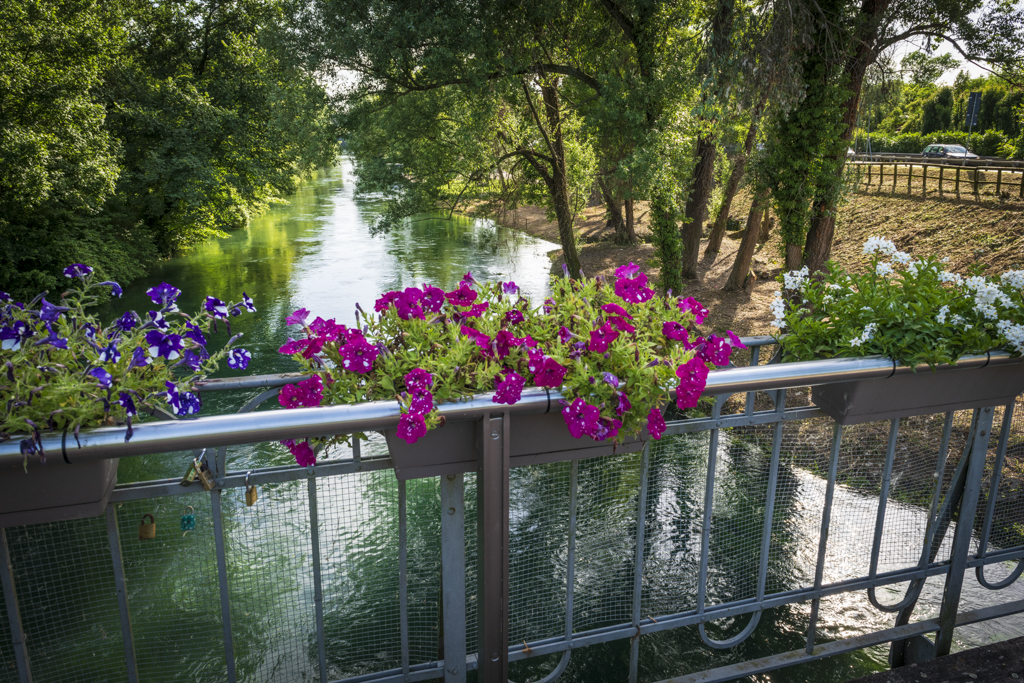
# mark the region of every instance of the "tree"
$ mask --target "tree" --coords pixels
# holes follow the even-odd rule
[[[959,61],[950,54],[943,54],[935,57],[931,57],[923,51],[915,51],[907,54],[901,61],[901,66],[904,76],[909,82],[919,86],[930,85],[934,83],[947,72],[959,66]]]

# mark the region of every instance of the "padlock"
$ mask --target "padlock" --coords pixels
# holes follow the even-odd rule
[[[155,539],[156,531],[155,520],[152,514],[147,513],[142,516],[142,524],[140,524],[138,536],[139,540]],[[148,524],[145,520],[147,517],[151,520]]]
[[[257,488],[254,486],[249,484],[249,477],[252,471],[246,472],[245,483],[246,488],[245,493],[245,499],[246,505],[251,507],[257,501],[258,497]]]
[[[195,481],[198,471],[194,459],[189,465],[187,470],[180,483],[183,486],[189,486]]]
[[[195,519],[195,512],[193,506],[186,506],[185,510],[191,510],[191,512],[183,513],[180,523],[180,529],[185,532],[195,529],[196,522]]]
[[[215,482],[211,472],[205,463],[201,463],[196,460],[195,462],[197,470],[197,475],[205,491],[211,491],[215,486]]]

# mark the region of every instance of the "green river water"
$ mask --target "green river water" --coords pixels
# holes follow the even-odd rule
[[[284,317],[299,307],[350,324],[356,301],[368,308],[382,291],[429,282],[450,289],[470,269],[479,280],[513,279],[536,301],[545,294],[553,244],[482,221],[427,215],[382,238],[369,236],[375,201],[354,198],[351,165],[344,160],[242,231],[162,263],[103,312],[107,316],[151,307],[144,290],[165,280],[183,290],[179,306],[196,311],[207,294],[234,301],[246,290],[260,310],[232,321],[254,358],[246,374],[295,371],[294,363],[275,351],[288,338]],[[196,493],[117,506],[140,681],[222,681],[226,672],[209,495]],[[239,489],[222,496],[235,649],[239,681],[318,681],[306,481],[261,486],[257,505],[246,507]],[[399,666],[397,485],[390,470],[317,481],[329,681]],[[9,530],[35,681],[126,681],[105,527],[102,519]],[[625,455],[580,463],[574,619],[577,631],[630,621],[640,455]],[[558,636],[564,629],[569,463],[512,471],[510,641]],[[648,545],[642,616],[692,609],[708,443],[705,433],[666,439],[652,451],[645,531]],[[708,593],[710,604],[753,595],[771,439],[769,429],[721,436]],[[694,628],[645,636],[640,643],[640,681],[651,681],[803,647],[810,606],[802,604],[767,611],[753,636],[735,649],[717,651],[703,646]],[[781,467],[769,567],[769,592],[811,584],[825,484],[796,455]],[[439,494],[436,480],[419,480],[408,484],[410,657],[414,664],[438,657]],[[825,580],[864,572],[877,499],[839,485],[829,560],[841,568]],[[876,648],[762,675],[750,680],[836,683],[885,668],[886,648]],[[862,592],[823,600],[819,632],[824,640],[891,626],[891,618],[872,609]],[[629,663],[629,640],[575,650],[561,681],[587,683],[625,682]],[[892,501],[885,549],[895,566],[917,550],[925,511]],[[122,460],[119,483],[182,476],[188,454],[166,454]],[[228,470],[288,464],[290,457],[280,445],[265,444],[230,449]],[[957,648],[1024,633],[1020,619],[959,630]],[[522,683],[542,677],[558,662],[554,655],[511,665],[511,678]],[[231,412],[257,394],[205,394],[203,414]],[[1018,587],[987,596],[969,577],[964,604],[989,604],[1021,597]],[[15,682],[9,633],[0,625],[0,683]],[[942,584],[929,581],[917,613],[932,616],[936,612]],[[138,542],[136,529],[144,512],[157,516],[158,539]],[[710,625],[708,634],[723,639],[743,628],[747,616]],[[187,504],[196,510],[197,530],[182,535],[177,523]],[[473,476],[467,477],[467,518],[473,518]],[[468,631],[476,629],[475,602],[470,594]],[[468,528],[467,556],[475,557],[475,531]],[[382,453],[381,439],[365,445],[370,453]],[[884,601],[895,602],[899,595],[882,591]]]

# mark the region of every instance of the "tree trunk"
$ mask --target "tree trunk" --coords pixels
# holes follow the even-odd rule
[[[762,192],[755,197],[747,219],[746,229],[736,256],[730,276],[726,284],[723,288],[724,291],[733,291],[744,289],[748,277],[753,256],[760,232],[764,207],[767,203],[767,195]]]
[[[846,64],[846,71],[849,75],[848,87],[850,94],[842,106],[843,128],[841,149],[837,148],[835,160],[835,172],[837,179],[843,174],[846,161],[846,151],[856,125],[862,87],[867,67],[877,58],[874,49],[880,24],[891,0],[862,0],[861,11],[861,20],[853,42],[855,47]],[[811,272],[821,271],[830,257],[839,197],[832,193],[824,197],[815,197],[810,225],[805,241],[805,263]]]
[[[692,188],[686,206],[686,215],[688,222],[682,227],[683,255],[682,279],[698,279],[697,268],[701,235],[706,217],[708,200],[711,196],[717,148],[712,138],[700,137],[697,144],[697,162],[694,171]]]
[[[705,257],[712,253],[716,254],[720,251],[721,245],[726,229],[732,201],[744,174],[747,160],[752,150],[756,137],[758,125],[758,112],[755,111],[752,122],[748,130],[743,150],[738,156],[735,162],[726,187],[723,201],[720,208],[705,251]]]
[[[760,234],[758,242],[762,243],[767,242],[770,237],[772,227],[774,222],[770,212],[770,206],[767,201],[761,225]]]
[[[606,208],[608,219],[606,225],[614,230],[616,243],[625,235],[625,221],[623,217],[623,210],[622,203],[616,195],[611,186],[603,179],[599,177],[597,182],[602,194]]]
[[[787,271],[799,270],[803,261],[802,256],[802,250],[799,244],[786,244],[785,263],[785,267]]]
[[[581,270],[574,232],[574,217],[571,207],[566,171],[564,143],[561,126],[558,92],[555,85],[546,84],[541,87],[549,131],[550,140],[554,161],[549,185],[549,189],[558,224],[560,241],[567,266],[571,277],[577,279],[581,277]]]
[[[634,206],[634,201],[631,197],[624,201],[625,213],[625,232],[626,244],[632,244],[636,243],[637,239],[635,231]]]

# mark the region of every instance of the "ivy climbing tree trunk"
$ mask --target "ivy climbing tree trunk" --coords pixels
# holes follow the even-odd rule
[[[655,249],[655,259],[660,266],[662,288],[665,293],[672,291],[678,293],[682,291],[682,245],[678,224],[678,210],[669,193],[662,189],[652,198],[650,209],[651,227]]]
[[[761,191],[755,197],[748,215],[746,229],[736,256],[730,276],[726,284],[723,288],[724,291],[736,291],[746,288],[748,277],[753,277],[750,272],[753,255],[759,239],[763,212],[767,204],[767,192]]]

